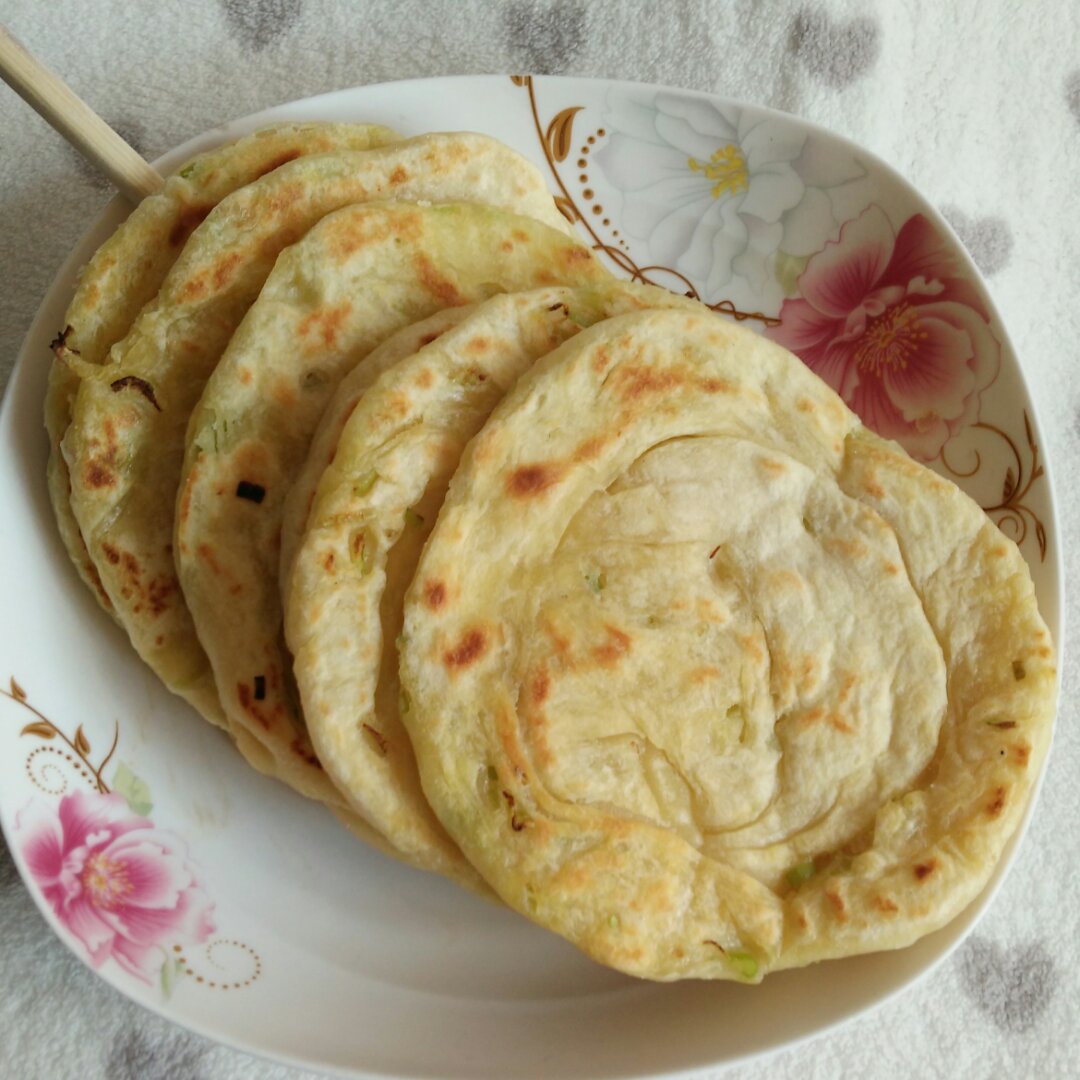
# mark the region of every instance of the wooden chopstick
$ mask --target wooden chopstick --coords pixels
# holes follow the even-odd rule
[[[4,26],[0,23],[0,76],[32,107],[85,157],[107,175],[124,195],[136,202],[160,189],[163,183],[161,175],[150,165],[61,80],[37,60]]]

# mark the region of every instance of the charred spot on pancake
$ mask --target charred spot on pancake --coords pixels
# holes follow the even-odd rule
[[[146,600],[153,615],[159,615],[169,608],[171,597],[179,591],[177,579],[163,576],[152,579],[146,590]]]
[[[262,687],[263,699],[257,696],[259,689],[258,685],[252,687],[242,682],[237,683],[237,698],[242,710],[265,730],[270,731],[274,721],[283,718],[283,710],[280,704],[274,705],[268,710],[259,704],[265,697],[266,684],[264,677],[258,676],[264,679]]]
[[[388,741],[384,735],[372,726],[366,723],[362,723],[362,728],[381,756],[386,756],[388,748]]]
[[[632,640],[628,634],[616,627],[605,623],[606,640],[600,645],[593,648],[592,655],[600,666],[607,667],[614,667],[624,655],[631,650]]]
[[[537,463],[537,464],[522,466],[516,469],[507,477],[506,488],[510,495],[521,498],[525,498],[538,495],[556,483],[561,477],[562,469],[553,463]]]
[[[205,542],[201,542],[197,545],[196,552],[199,558],[206,563],[215,574],[219,576],[223,574],[223,569],[217,559],[213,547]]]
[[[266,494],[266,490],[262,485],[244,480],[238,482],[235,493],[237,497],[259,504],[262,502]]]
[[[81,355],[79,350],[67,345],[67,339],[73,332],[73,328],[69,323],[62,331],[58,332],[57,336],[51,341],[49,347],[58,360],[63,360],[65,355],[69,353],[76,356]]]
[[[836,890],[825,889],[825,895],[831,906],[835,916],[838,921],[847,921],[847,916],[846,906],[842,897]]]
[[[151,384],[142,378],[132,375],[126,375],[110,383],[110,388],[114,393],[119,392],[129,386],[139,391],[153,406],[158,412],[162,411]]]
[[[937,860],[931,858],[924,863],[916,864],[913,869],[913,873],[917,880],[923,881],[933,873],[937,869],[938,865]]]
[[[218,261],[215,266],[212,282],[215,290],[222,290],[232,277],[234,271],[242,261],[241,254],[233,252]]]
[[[724,380],[716,378],[706,378],[698,380],[698,386],[708,393],[730,393],[732,389],[731,385]]]
[[[420,285],[445,306],[460,306],[467,303],[467,298],[462,295],[451,280],[439,273],[431,259],[422,253],[416,253],[414,260]]]
[[[308,765],[320,770],[323,768],[321,763],[309,744],[297,736],[292,742],[290,746],[291,750]]]
[[[886,914],[891,914],[896,913],[899,909],[897,904],[893,900],[877,894],[872,900],[873,906],[879,911]]]
[[[530,688],[531,700],[534,705],[539,706],[545,701],[549,694],[551,681],[550,676],[546,668],[541,668],[534,677]]]
[[[423,590],[424,602],[429,609],[435,611],[442,607],[445,602],[446,596],[446,588],[443,582],[439,581],[427,581]]]
[[[597,436],[589,439],[580,444],[574,454],[574,460],[578,462],[593,460],[601,454],[607,441],[604,437]]]
[[[587,263],[592,260],[592,256],[588,249],[582,246],[575,244],[566,249],[563,257],[563,261],[570,266]],[[525,237],[523,242],[527,241],[528,237]]]
[[[484,631],[479,628],[473,628],[467,632],[456,645],[444,653],[443,659],[446,666],[452,668],[463,669],[471,665],[483,655],[487,648],[488,642]]]
[[[113,420],[106,420],[103,426],[104,440],[93,439],[94,453],[90,455],[82,471],[82,478],[87,487],[95,490],[113,486],[117,480],[116,467],[120,459],[120,446]]]
[[[317,337],[325,346],[333,346],[352,308],[351,302],[345,301],[336,307],[320,308],[306,316],[299,325],[298,332],[303,337]]]
[[[686,380],[684,373],[671,369],[657,369],[632,365],[621,367],[615,374],[614,379],[620,398],[627,401],[636,400],[649,395],[664,393],[684,384]]]
[[[1000,815],[1006,805],[1007,797],[1006,787],[1002,786],[995,789],[991,800],[986,808],[986,812],[989,817],[994,818]]]
[[[91,459],[83,471],[84,486],[95,490],[113,486],[116,481],[115,473],[105,464],[95,459]]]
[[[207,292],[206,272],[200,272],[194,277],[188,280],[180,291],[179,301],[186,303],[195,301],[204,296]]]
[[[503,789],[502,794],[511,812],[510,820],[512,831],[519,832],[525,828],[526,823],[526,819],[520,815],[515,809],[515,797],[509,792]]]
[[[265,700],[266,694],[266,679],[265,675],[256,675],[254,678],[254,700],[259,701]]]

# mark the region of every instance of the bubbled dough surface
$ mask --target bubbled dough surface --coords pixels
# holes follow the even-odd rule
[[[742,439],[706,437],[676,440],[648,452],[606,490],[593,496],[573,519],[551,563],[530,581],[542,633],[529,639],[524,680],[548,677],[545,701],[523,709],[526,737],[544,784],[559,798],[605,805],[675,829],[696,847],[775,885],[785,869],[847,840],[869,824],[880,801],[911,783],[931,758],[946,705],[945,669],[940,648],[907,576],[893,533],[880,517],[792,458]]]
[[[771,970],[908,944],[956,916],[985,883],[1019,819],[1049,741],[1055,692],[1054,656],[1020,552],[961,491],[867,431],[822,382],[785,350],[707,314],[653,311],[610,320],[579,335],[539,363],[508,395],[467,450],[406,599],[401,675],[413,705],[406,717],[426,795],[447,829],[504,900],[606,963],[649,978],[760,978]],[[793,887],[784,872],[811,856],[813,873]]]
[[[395,337],[344,380],[325,414],[304,469],[288,500],[286,529],[300,506],[312,505],[297,551],[285,609],[285,626],[307,725],[322,764],[353,808],[417,863],[470,882],[476,875],[444,832],[423,797],[411,745],[401,722],[397,656],[403,598],[464,447],[514,381],[542,356],[589,324],[613,314],[653,306],[690,306],[686,300],[661,290],[621,282],[584,288],[549,288],[498,296],[472,307],[461,318],[427,320],[408,333],[430,339],[412,355],[387,364],[386,350],[399,340]],[[361,561],[353,545],[363,542],[367,556]],[[307,488],[314,471],[315,492]]]

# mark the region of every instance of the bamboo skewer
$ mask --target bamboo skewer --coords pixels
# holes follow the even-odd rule
[[[150,165],[58,77],[38,60],[0,23],[0,77],[86,158],[108,176],[124,195],[135,202],[160,190],[163,180],[160,174]]]

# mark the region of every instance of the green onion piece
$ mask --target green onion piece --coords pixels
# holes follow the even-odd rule
[[[323,368],[315,367],[307,371],[304,375],[301,382],[302,388],[306,390],[316,389],[326,385],[330,378],[327,372]]]
[[[747,979],[752,979],[757,975],[759,967],[757,959],[749,952],[742,950],[733,950],[726,953],[727,960],[731,966],[740,977]]]
[[[186,179],[190,178],[193,175],[197,168],[197,162],[191,162],[178,172],[180,177]]]
[[[604,571],[594,571],[585,574],[585,580],[589,587],[594,593],[598,594],[606,587],[607,581]]]
[[[609,916],[608,923],[609,927],[613,930],[618,930],[621,924],[618,916],[613,914]]]
[[[406,524],[412,527],[417,528],[421,527],[424,523],[424,519],[422,515],[418,514],[412,507],[406,509],[404,517]]]
[[[477,370],[473,368],[455,370],[450,376],[450,381],[456,384],[466,387],[471,387],[476,386],[486,381],[487,377],[486,373]]]
[[[374,566],[375,548],[374,539],[369,529],[361,529],[352,533],[349,545],[352,561],[359,566],[362,574],[366,576],[371,573]]]
[[[790,868],[786,874],[786,879],[792,887],[797,887],[815,874],[816,868],[813,861],[808,861],[796,865]]]
[[[498,782],[498,773],[495,765],[489,764],[486,771],[487,791],[488,800],[493,809],[499,809],[502,804]]]
[[[353,486],[353,494],[356,496],[363,496],[367,494],[372,490],[379,478],[379,475],[376,470],[372,469],[362,475]]]

